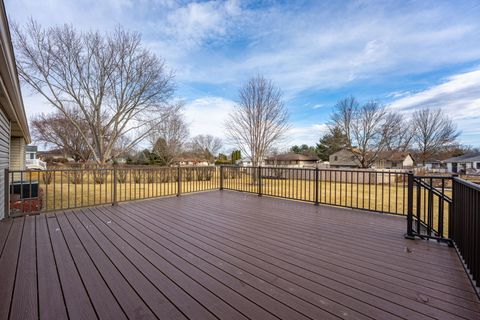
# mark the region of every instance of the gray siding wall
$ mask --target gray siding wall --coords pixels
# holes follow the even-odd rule
[[[5,202],[10,200],[5,199],[5,184],[4,169],[9,168],[10,154],[10,122],[6,117],[2,109],[0,107],[0,220],[5,217]]]

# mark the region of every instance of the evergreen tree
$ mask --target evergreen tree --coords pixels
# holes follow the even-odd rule
[[[316,148],[317,154],[321,160],[326,161],[328,160],[330,155],[344,148],[348,145],[348,139],[346,135],[342,131],[339,127],[332,127],[330,132],[325,134],[319,141]]]
[[[300,145],[302,146],[295,145],[290,148],[290,152],[292,152],[296,154],[309,155],[315,155],[316,153],[316,148],[312,146],[309,146],[305,144]]]
[[[239,150],[234,150],[231,155],[231,160],[232,164],[235,164],[237,160],[240,160],[241,158],[241,151]]]

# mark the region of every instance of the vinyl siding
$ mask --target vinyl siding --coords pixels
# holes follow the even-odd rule
[[[26,146],[25,141],[23,137],[12,137],[11,139],[10,150],[10,170],[25,170],[25,152]]]
[[[8,168],[10,160],[10,123],[6,117],[2,109],[0,107],[0,220],[5,217],[5,201],[9,202],[8,199],[5,199],[5,190],[4,188],[5,184],[4,169]]]

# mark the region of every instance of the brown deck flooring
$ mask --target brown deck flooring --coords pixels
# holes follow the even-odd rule
[[[480,304],[454,250],[434,242],[404,240],[405,218],[302,203],[227,191],[215,191],[199,194],[126,203],[113,207],[99,207],[20,218],[0,223],[0,319],[126,319],[216,319],[335,319],[480,319]]]

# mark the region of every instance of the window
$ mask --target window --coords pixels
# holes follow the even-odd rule
[[[396,162],[392,162],[391,166],[393,167],[397,167],[397,163]]]
[[[477,162],[476,165],[476,169],[480,169],[480,162]]]
[[[338,160],[338,156],[334,156],[334,161],[337,161]]]

